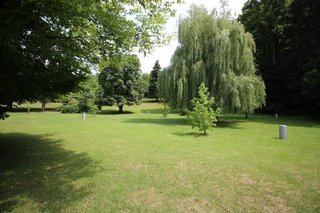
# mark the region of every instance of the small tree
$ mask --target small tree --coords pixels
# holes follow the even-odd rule
[[[159,96],[158,91],[158,85],[157,81],[158,77],[158,74],[161,69],[160,65],[158,60],[157,60],[153,68],[153,69],[150,74],[149,89],[148,94],[149,98],[154,98],[158,101]]]
[[[169,107],[165,104],[164,108],[163,109],[163,117],[166,118],[170,112],[170,107]]]
[[[78,91],[74,93],[70,93],[67,95],[63,97],[61,97],[61,101],[64,103],[59,109],[62,113],[71,113],[84,112],[95,113],[97,108],[96,101],[97,97],[96,93],[100,88],[98,83],[96,77],[92,76],[88,76],[86,80],[86,81],[81,82],[79,85]]]
[[[202,82],[199,87],[198,93],[199,97],[200,98],[193,98],[192,100],[193,110],[188,112],[187,116],[192,126],[192,128],[197,127],[199,128],[199,131],[204,131],[205,136],[207,134],[206,130],[211,129],[217,125],[213,122],[217,122],[217,118],[216,118],[220,113],[220,109],[217,109],[216,111],[212,108],[214,104],[214,99],[213,97],[209,98],[209,94],[208,89],[203,82]]]

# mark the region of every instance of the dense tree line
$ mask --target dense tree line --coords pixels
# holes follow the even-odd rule
[[[245,26],[247,31],[253,34],[256,44],[256,61],[260,72],[266,85],[267,100],[265,109],[272,112],[315,112],[319,113],[320,103],[320,15],[320,2],[317,0],[279,0],[275,1],[271,0],[249,0],[243,7],[243,12],[239,19]]]
[[[180,20],[179,25],[178,37],[180,45],[176,50],[171,60],[172,63],[170,67],[159,73],[158,82],[160,97],[168,102],[172,108],[185,109],[190,109],[192,106],[191,99],[197,96],[199,85],[204,82],[210,93],[215,99],[215,107],[219,107],[225,112],[252,112],[264,104],[265,96],[265,87],[261,77],[256,74],[254,58],[255,44],[251,35],[245,32],[244,27],[236,21],[231,19],[226,15],[219,15],[215,13],[209,14],[205,8],[193,6],[190,11],[189,17]]]
[[[164,36],[162,32],[163,26],[168,18],[175,13],[171,6],[178,0],[155,1],[151,0],[122,0],[114,1],[92,0],[73,1],[67,0],[1,0],[0,5],[0,118],[5,118],[5,111],[11,108],[13,102],[21,102],[25,100],[37,100],[69,92],[75,89],[88,75],[93,64],[98,64],[101,58],[113,56],[119,53],[128,52],[135,46],[142,51],[147,51],[155,44],[161,43]]]

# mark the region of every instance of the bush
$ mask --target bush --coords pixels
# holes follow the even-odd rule
[[[169,107],[168,108],[166,104],[163,109],[163,117],[166,118],[170,112],[170,108]]]
[[[58,108],[58,111],[61,111],[63,113],[77,113],[79,112],[77,104],[65,104],[61,106]]]

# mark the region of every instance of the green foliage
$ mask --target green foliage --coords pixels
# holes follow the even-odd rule
[[[307,105],[315,112],[320,109],[320,94],[319,90],[320,86],[320,71],[315,69],[313,69],[313,70],[306,73],[304,78],[303,81],[303,89],[302,94]]]
[[[123,106],[128,105],[139,104],[143,96],[144,90],[140,83],[140,63],[139,58],[135,55],[126,55],[119,59],[112,59],[107,67],[103,69],[99,76],[99,82],[103,90],[103,94],[102,101],[99,101],[104,105],[111,106],[115,105],[119,107],[119,112],[123,112]]]
[[[161,69],[161,67],[158,60],[157,60],[150,74],[150,80],[149,84],[148,97],[151,98],[155,98],[157,101],[159,97],[158,90],[158,83],[157,78],[158,80],[158,74]]]
[[[169,108],[166,104],[163,109],[163,117],[166,118],[170,112],[170,106]]]
[[[192,126],[192,128],[196,127],[199,128],[199,131],[204,131],[205,136],[206,134],[208,129],[212,129],[212,128],[217,125],[213,122],[217,122],[217,118],[216,117],[220,115],[220,109],[215,110],[213,109],[214,103],[214,99],[213,97],[209,97],[210,94],[204,83],[202,82],[199,87],[199,89],[198,94],[199,98],[193,98],[191,101],[193,106],[193,110],[188,112],[187,116]]]
[[[267,101],[266,109],[269,111],[284,112],[318,112],[316,107],[318,100],[310,97],[317,96],[314,89],[307,89],[307,76],[314,70],[320,70],[320,59],[319,55],[320,49],[320,42],[319,38],[320,32],[320,18],[319,16],[320,4],[318,0],[310,0],[306,1],[300,0],[283,0],[273,1],[263,0],[259,1],[255,0],[248,0],[245,4],[239,19],[245,26],[247,31],[253,34],[256,44],[257,49],[256,56],[256,61],[263,78],[266,85]]]
[[[4,107],[0,105],[0,119],[3,120],[9,117],[9,115],[5,112],[7,111],[7,107]]]
[[[84,112],[95,113],[97,109],[96,103],[97,101],[97,96],[96,98],[97,92],[100,88],[96,77],[91,76],[89,79],[84,82],[80,83],[80,90],[79,90],[77,98],[78,102],[78,108],[80,112]]]
[[[97,95],[99,90],[101,90],[97,81],[96,77],[92,76],[89,76],[87,80],[83,82],[80,83],[78,91],[74,93],[70,93],[64,97],[60,98],[64,104],[57,110],[61,111],[63,113],[73,113],[84,112],[95,113],[97,109]]]
[[[255,44],[251,35],[245,32],[243,26],[235,20],[229,20],[225,14],[221,18],[215,13],[209,14],[205,8],[193,6],[189,13],[189,17],[180,20],[178,35],[180,45],[176,50],[172,58],[172,63],[170,67],[160,72],[158,81],[160,97],[167,101],[169,105],[173,108],[182,110],[186,108],[191,109],[191,99],[196,97],[199,85],[202,81],[207,85],[210,92],[216,99],[215,105],[220,107],[225,112],[251,112],[260,107],[265,103],[265,86],[260,76],[257,75],[254,60]]]
[[[53,1],[41,0],[1,0],[0,5],[0,102],[3,108],[10,108],[13,102],[22,102],[26,100],[41,100],[74,91],[77,87],[79,82],[83,81],[93,65],[97,65],[103,57],[113,56],[136,48],[143,52],[147,52],[156,44],[165,42],[167,36],[162,33],[163,27],[169,17],[175,13],[171,6],[178,1],[174,0],[155,1],[151,0],[130,0],[108,1],[84,0],[80,1],[58,0]]]
[[[63,113],[78,113],[79,111],[78,105],[76,104],[65,104],[59,107],[58,108],[57,110],[62,112]]]
[[[148,97],[149,84],[150,80],[150,74],[148,73],[142,73],[140,80],[140,85],[142,86],[144,93],[144,97]]]
[[[268,1],[264,0],[263,1],[249,0],[245,4],[242,10],[242,14],[239,16],[239,20],[254,37],[256,45],[256,60],[261,74],[266,85],[267,101],[267,109],[276,111],[280,110],[282,103],[286,101],[288,94],[285,95],[283,84],[285,84],[285,76],[282,70],[285,63],[285,55],[288,54],[285,50],[288,41],[285,35],[285,30],[288,23],[289,7],[289,0]]]

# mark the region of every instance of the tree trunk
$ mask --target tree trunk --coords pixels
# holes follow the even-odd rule
[[[44,98],[42,101],[42,111],[45,111],[46,109],[46,100]]]
[[[207,135],[206,129],[204,129],[204,135]]]
[[[248,118],[248,112],[245,113],[245,118]]]
[[[119,107],[119,113],[122,113],[123,111],[123,105],[117,107]]]
[[[9,102],[8,101],[7,106],[8,111],[13,111],[13,105],[12,107],[13,102]]]
[[[27,101],[27,112],[30,113],[31,107],[30,108],[30,103],[31,102]]]
[[[216,116],[217,121],[219,124],[220,120],[219,116]]]
[[[275,69],[277,64],[276,57],[276,46],[275,41],[273,41],[272,50],[272,62]]]

